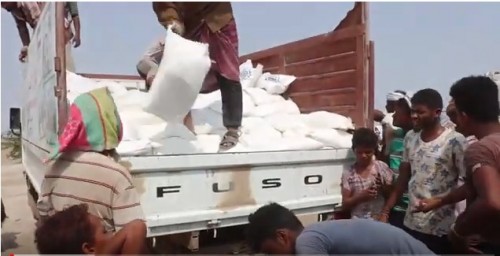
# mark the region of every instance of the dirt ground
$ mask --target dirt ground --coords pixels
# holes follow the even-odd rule
[[[34,225],[35,221],[32,217],[30,208],[28,207],[27,200],[26,185],[24,179],[22,164],[18,161],[9,160],[6,156],[6,152],[2,150],[1,169],[1,196],[5,209],[7,217],[1,228],[1,250],[3,255],[12,253],[17,254],[37,254],[34,242]]]

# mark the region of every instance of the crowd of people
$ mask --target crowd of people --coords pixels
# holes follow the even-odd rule
[[[266,205],[249,217],[249,242],[254,250],[270,254],[401,254],[500,254],[500,113],[497,84],[487,76],[471,76],[460,79],[450,89],[451,100],[445,110],[455,127],[443,127],[440,119],[444,105],[441,95],[435,89],[423,89],[414,94],[402,91],[391,92],[387,98],[387,115],[380,111],[375,111],[374,119],[383,122],[383,145],[380,151],[379,138],[373,130],[366,128],[359,128],[353,133],[352,148],[357,160],[350,168],[344,171],[341,180],[342,210],[348,212],[349,219],[323,222],[304,228],[292,212],[277,204]]]
[[[305,227],[289,209],[275,203],[263,206],[248,218],[248,243],[254,252],[273,254],[405,254],[500,253],[500,111],[497,85],[487,76],[470,76],[458,80],[450,89],[451,100],[445,110],[455,127],[442,126],[440,119],[444,106],[442,96],[435,89],[424,89],[412,94],[401,90],[389,93],[387,100],[387,114],[376,110],[374,119],[383,123],[383,145],[380,151],[380,140],[371,128],[359,128],[353,133],[352,148],[357,161],[343,172],[341,179],[342,210],[348,213],[348,219],[321,222]],[[35,234],[37,246],[40,254],[142,254],[151,252],[151,243],[146,238],[146,227],[140,201],[128,169],[119,164],[115,149],[120,142],[123,131],[116,107],[108,89],[102,88],[78,96],[70,107],[70,117],[54,151],[47,160],[48,169],[45,174],[37,207],[37,228]],[[241,86],[238,81],[238,48],[237,33],[230,3],[183,3],[159,2],[152,5],[160,24],[187,38],[208,43],[214,64],[212,68],[216,85],[222,92],[224,124],[228,130],[221,142],[221,148],[230,148],[238,143],[238,129],[241,124]],[[2,7],[14,15],[23,46],[18,59],[25,61],[29,40],[26,23],[35,28],[44,3],[16,2],[2,2]],[[164,43],[160,41],[140,61],[136,68],[150,88],[162,57]],[[76,2],[67,3],[67,44],[80,45],[80,25]]]

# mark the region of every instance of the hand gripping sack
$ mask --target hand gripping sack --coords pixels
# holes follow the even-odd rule
[[[193,105],[199,93],[203,83],[211,65],[211,61],[209,55],[208,45],[185,39],[175,33],[169,28],[166,35],[164,54],[156,75],[149,92],[150,96],[149,102],[145,105],[144,110],[157,116],[169,123],[174,122],[182,123],[183,118],[189,111]]]

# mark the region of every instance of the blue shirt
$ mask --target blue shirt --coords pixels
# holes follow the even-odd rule
[[[316,223],[309,226],[297,237],[295,248],[298,255],[321,255],[344,254],[409,254],[434,255],[434,253],[430,250],[421,242],[402,230],[389,224],[366,219],[350,219],[346,220],[336,220]]]

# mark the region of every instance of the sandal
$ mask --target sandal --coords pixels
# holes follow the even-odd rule
[[[239,141],[239,134],[237,130],[228,130],[223,137],[219,145],[219,152],[224,151],[226,151],[236,146]]]

